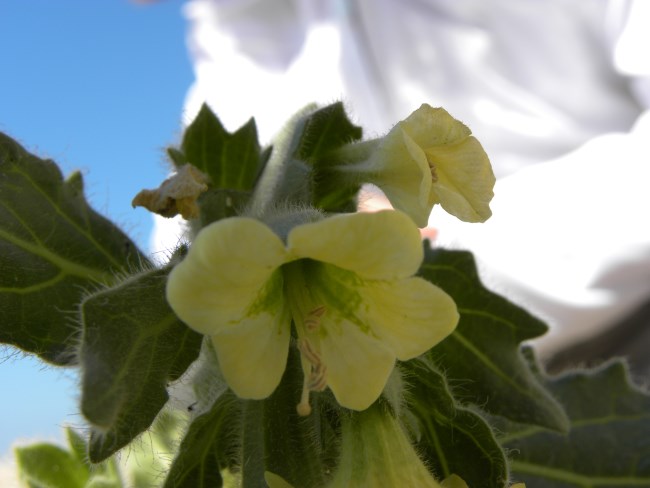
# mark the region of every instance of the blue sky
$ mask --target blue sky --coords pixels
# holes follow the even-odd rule
[[[141,188],[154,188],[164,179],[167,167],[163,155],[164,147],[179,141],[184,97],[194,78],[185,43],[185,21],[182,15],[182,0],[166,0],[146,7],[124,0],[4,0],[0,3],[2,74],[0,78],[0,129],[40,156],[54,159],[66,175],[77,168],[83,171],[87,198],[95,209],[118,223],[141,247],[146,248],[153,220],[145,210],[130,208],[131,199]],[[6,349],[0,351],[0,383],[4,392],[0,407],[0,456],[6,454],[13,439],[29,437],[60,438],[60,426],[67,422],[78,424],[76,378],[72,372],[44,366],[37,361],[17,355]]]

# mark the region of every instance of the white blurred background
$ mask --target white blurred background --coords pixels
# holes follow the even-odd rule
[[[650,29],[650,2],[642,0],[518,0],[162,0],[145,6],[122,0],[56,2],[5,0],[0,7],[4,22],[0,40],[9,70],[0,82],[1,130],[19,139],[29,149],[58,161],[66,172],[83,167],[91,202],[97,209],[122,223],[140,245],[158,253],[175,245],[181,232],[176,222],[159,220],[151,237],[152,219],[142,209],[130,210],[131,197],[142,188],[155,188],[168,173],[160,149],[179,140],[180,122],[188,123],[205,100],[231,131],[254,115],[265,144],[295,110],[310,102],[329,103],[343,98],[355,122],[363,126],[366,137],[380,136],[424,102],[443,107],[468,125],[486,148],[498,176],[492,218],[486,224],[463,224],[435,210],[429,222],[438,235],[436,244],[473,250],[486,284],[550,322],[552,331],[538,346],[547,358],[571,346],[592,345],[570,355],[578,363],[597,361],[612,354],[631,353],[638,378],[648,378],[648,315],[645,305],[650,297],[650,190],[650,124],[647,113],[650,102]],[[78,422],[75,376],[5,352],[0,375],[6,394],[1,408],[0,451],[7,460],[11,440],[22,437],[60,439],[59,425]],[[600,335],[599,349],[589,341]]]

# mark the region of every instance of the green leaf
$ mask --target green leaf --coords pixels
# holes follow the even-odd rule
[[[268,162],[265,166],[256,185],[254,196],[251,203],[251,209],[253,214],[261,215],[270,208],[275,208],[279,204],[285,204],[312,205],[311,190],[308,184],[311,169],[305,162],[295,159],[294,154],[300,142],[306,119],[317,109],[314,104],[310,104],[296,113],[287,121],[274,140],[272,152],[268,155]]]
[[[41,443],[15,449],[15,453],[19,475],[24,484],[30,488],[84,488],[89,478],[88,468],[72,453],[60,447],[51,444]]]
[[[81,461],[85,460],[87,456],[87,445],[85,440],[77,431],[70,427],[66,427],[65,429],[67,441],[70,448],[70,452],[74,455],[75,458]]]
[[[342,177],[339,171],[331,170],[330,167],[340,162],[335,155],[337,149],[344,145],[362,139],[362,129],[351,122],[348,117],[341,102],[337,102],[316,111],[306,117],[301,135],[295,149],[294,158],[308,162],[314,166],[311,192],[314,206],[328,212],[352,212],[356,210],[355,198],[359,191],[361,185],[346,177]]]
[[[331,178],[323,176],[320,167],[321,161],[328,161],[331,153],[345,144],[357,140],[361,137],[361,129],[350,122],[340,102],[320,109],[315,105],[308,105],[298,112],[287,122],[274,141],[272,153],[258,184],[252,207],[258,214],[279,203],[284,204],[290,203],[300,206],[314,206],[329,211],[349,210],[354,211],[353,199],[360,186],[346,184],[341,188],[340,182],[349,180],[338,178],[331,184]]]
[[[341,102],[337,102],[313,112],[305,119],[300,138],[295,148],[293,156],[303,161],[313,161],[339,148],[344,145],[361,139],[363,130],[350,121]]]
[[[89,476],[89,480],[83,488],[123,488],[121,477],[120,470],[114,457],[110,458],[101,464],[91,465],[88,460],[86,439],[82,435],[71,427],[66,427],[66,436],[68,441],[69,451],[85,468]]]
[[[173,164],[177,167],[187,164],[187,160],[183,152],[173,147],[167,147],[166,150],[167,155]]]
[[[450,383],[461,385],[454,393],[455,397],[463,403],[471,403],[492,414],[503,416],[517,422],[537,425],[565,432],[569,425],[566,413],[535,376],[530,369],[520,350],[520,342],[542,335],[548,329],[545,325],[527,312],[487,289],[480,282],[472,255],[463,251],[432,250],[425,246],[425,260],[420,271],[422,277],[439,286],[455,300],[460,313],[460,321],[455,331],[427,354],[440,369],[444,371]]]
[[[84,198],[82,176],[75,172],[65,181],[58,167],[51,161],[41,159],[28,153],[18,143],[0,133],[0,270],[0,341],[37,354],[46,361],[60,365],[71,364],[75,359],[74,353],[75,329],[70,318],[87,289],[95,289],[99,283],[112,283],[116,273],[123,273],[149,263],[132,241],[112,223],[92,210]]]
[[[500,440],[511,455],[512,479],[526,482],[526,488],[597,488],[650,487],[650,395],[631,384],[626,366],[620,362],[613,362],[593,371],[571,372],[548,381],[548,387],[566,408],[571,424],[568,434],[562,435],[533,427],[503,422],[496,425],[504,434]]]
[[[166,301],[165,288],[169,267],[132,276],[119,285],[96,293],[85,299],[80,307],[83,333],[80,355],[82,369],[82,390],[81,411],[94,427],[90,437],[89,456],[92,462],[102,461],[147,429],[168,399],[166,384],[180,376],[198,355],[202,336],[193,331],[178,320]]]
[[[313,188],[312,192],[313,194],[314,206],[327,212],[342,213],[347,213],[356,211],[357,207],[356,198],[361,188],[361,184],[354,182],[352,178],[346,178],[346,175],[337,170],[333,170],[326,167],[317,167],[314,171]]]
[[[113,457],[104,463],[92,466],[87,462],[86,443],[82,436],[72,428],[66,427],[66,434],[69,446],[68,450],[53,444],[45,443],[39,443],[15,449],[19,475],[26,485],[32,488],[73,488],[78,486],[85,488],[123,488],[119,469]]]
[[[239,215],[246,206],[253,192],[248,191],[221,189],[210,189],[199,197],[198,202],[201,210],[200,215],[200,228],[204,227],[218,220]]]
[[[238,463],[239,430],[238,429],[241,417],[242,402],[230,390],[219,397],[210,410],[194,419],[180,446],[177,457],[174,459],[163,488],[216,488],[222,486],[221,470]]]
[[[406,373],[405,380],[410,386],[407,390],[418,394],[406,396],[410,412],[418,420],[417,438],[415,444],[416,450],[426,460],[426,464],[438,478],[442,479],[454,474],[459,475],[470,487],[495,488],[503,488],[508,475],[506,458],[490,427],[482,417],[471,410],[456,403],[444,376],[426,361],[414,360],[401,364],[401,369]]]
[[[175,150],[167,152],[177,165],[184,160],[194,165],[210,177],[214,189],[251,190],[255,183],[268,155],[262,153],[258,140],[256,125],[253,118],[234,133],[228,133],[208,105],[204,103],[195,119],[186,129],[181,146],[182,154]]]

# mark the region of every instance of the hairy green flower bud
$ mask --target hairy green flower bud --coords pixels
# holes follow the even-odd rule
[[[342,418],[342,445],[339,465],[329,485],[330,488],[344,487],[353,488],[357,487],[382,486],[432,488],[441,488],[441,486],[432,476],[419,458],[398,422],[382,405],[376,404],[362,412],[356,412]]]

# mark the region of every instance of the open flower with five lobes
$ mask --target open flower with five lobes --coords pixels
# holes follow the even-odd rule
[[[379,397],[394,366],[395,359],[408,360],[425,352],[452,332],[459,318],[455,303],[445,292],[423,279],[414,276],[424,257],[419,231],[407,216],[397,211],[388,212],[343,214],[295,226],[282,238],[265,224],[252,218],[234,217],[213,223],[200,231],[184,260],[172,270],[167,283],[167,299],[176,314],[191,328],[211,338],[225,379],[239,397],[251,399],[264,399],[275,390],[284,372],[292,336],[292,322],[305,376],[298,412],[303,415],[310,414],[309,392],[330,388],[341,406],[356,410],[364,410]]]
[[[492,198],[495,179],[489,159],[483,148],[467,126],[454,118],[444,108],[435,108],[424,104],[406,119],[396,124],[386,136],[379,140],[371,141],[374,149],[368,159],[360,163],[338,167],[341,171],[352,173],[363,173],[362,179],[378,186],[386,195],[393,207],[407,213],[419,227],[426,227],[433,206],[438,203],[449,213],[466,222],[483,222],[491,216],[489,205]]]

